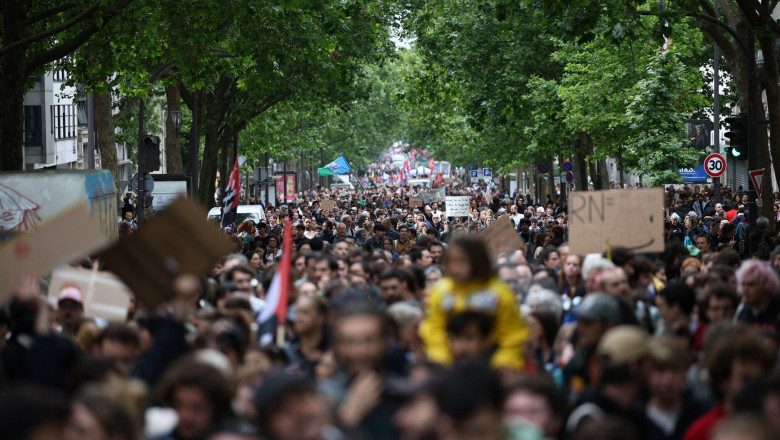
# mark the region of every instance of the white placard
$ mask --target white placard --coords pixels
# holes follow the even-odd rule
[[[466,196],[448,196],[445,198],[446,204],[446,209],[447,217],[464,217],[469,215],[470,197]]]

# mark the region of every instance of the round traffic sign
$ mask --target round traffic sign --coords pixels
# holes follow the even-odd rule
[[[573,182],[574,178],[573,172],[569,171],[565,173],[565,180],[569,183]]]
[[[712,177],[718,177],[722,175],[725,171],[726,167],[726,161],[723,155],[716,153],[712,153],[705,158],[704,165],[705,170],[708,175]]]
[[[568,172],[573,170],[573,164],[567,160],[564,160],[561,166],[562,170],[566,172]]]
[[[153,192],[154,188],[154,181],[152,175],[146,172],[143,178],[143,189],[147,194]],[[133,193],[138,194],[138,182],[139,178],[137,172],[132,178],[130,184],[130,188]]]
[[[548,173],[551,169],[551,164],[549,161],[537,165],[537,171],[542,174]]]

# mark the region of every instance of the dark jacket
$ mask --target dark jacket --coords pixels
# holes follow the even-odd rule
[[[671,435],[666,435],[664,431],[653,422],[646,418],[646,424],[643,428],[643,432],[647,434],[646,438],[649,440],[681,440],[689,427],[701,416],[711,409],[711,405],[696,401],[686,398],[676,423],[674,430]],[[646,403],[643,403],[643,408],[646,412]]]
[[[744,325],[762,330],[766,330],[771,332],[775,331],[780,313],[780,296],[776,295],[772,298],[767,308],[760,312],[756,312],[749,306],[745,304],[737,315],[736,320],[739,324]]]
[[[645,440],[650,439],[648,432],[641,429],[649,423],[639,405],[635,405],[627,409],[622,408],[615,402],[608,397],[600,389],[590,389],[584,393],[578,401],[576,407],[571,413],[566,423],[565,428],[566,438],[571,438],[581,424],[588,419],[593,420],[598,420],[608,417],[618,417],[629,423],[636,431],[637,439]]]

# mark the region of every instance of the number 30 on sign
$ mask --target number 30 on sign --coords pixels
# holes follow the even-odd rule
[[[716,153],[712,153],[706,157],[704,162],[705,170],[708,175],[712,177],[718,177],[722,175],[725,171],[726,167],[726,161],[723,155]]]

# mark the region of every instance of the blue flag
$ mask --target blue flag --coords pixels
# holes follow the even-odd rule
[[[351,167],[347,162],[343,155],[335,160],[321,168],[317,169],[320,176],[326,176],[338,174],[345,174],[351,171]]]

